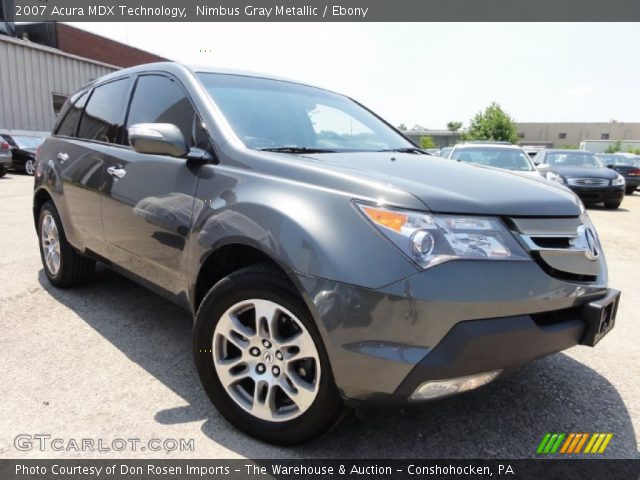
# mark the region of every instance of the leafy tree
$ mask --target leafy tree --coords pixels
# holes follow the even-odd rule
[[[398,130],[403,131],[407,131],[407,128],[406,124],[402,123],[397,126],[397,128]]]
[[[455,121],[451,121],[447,123],[447,129],[452,132],[454,133],[461,129],[463,124],[462,122]]]
[[[415,124],[411,129],[411,131],[423,131],[428,130],[425,127],[419,124]]]
[[[494,102],[484,110],[477,113],[474,118],[470,120],[469,126],[466,132],[461,135],[462,140],[481,140],[508,141],[514,143],[518,141],[517,127],[513,119],[495,102]]]
[[[421,136],[420,139],[420,146],[422,149],[426,149],[437,148],[436,144],[431,136]]]
[[[605,153],[612,154],[620,151],[621,149],[621,142],[620,140],[616,140],[613,144],[609,145],[605,151]]]

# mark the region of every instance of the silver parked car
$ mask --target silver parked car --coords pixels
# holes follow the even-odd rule
[[[4,177],[9,169],[12,165],[12,152],[11,147],[8,142],[4,141],[0,136],[0,177]]]

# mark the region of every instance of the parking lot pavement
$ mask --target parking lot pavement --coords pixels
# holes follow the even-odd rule
[[[32,177],[10,174],[0,182],[0,457],[149,458],[199,457],[204,458],[424,458],[531,457],[545,432],[610,432],[615,435],[604,455],[614,457],[640,458],[637,447],[640,429],[640,254],[640,194],[628,197],[617,212],[596,208],[589,210],[606,250],[612,286],[623,291],[616,328],[595,348],[580,347],[533,362],[513,377],[468,394],[404,410],[384,410],[349,416],[325,437],[299,448],[277,448],[251,439],[231,427],[210,404],[200,386],[191,358],[191,314],[102,267],[90,285],[72,290],[57,290],[48,284],[41,267],[31,211]],[[71,440],[103,439],[103,448],[116,439],[140,439],[143,445],[150,439],[194,439],[194,451],[124,451],[75,451]],[[14,447],[14,438],[21,434],[46,434],[63,439],[63,451],[39,450],[37,441],[31,451],[22,452]]]

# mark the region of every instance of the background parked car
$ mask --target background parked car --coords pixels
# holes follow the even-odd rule
[[[11,166],[12,164],[12,152],[10,146],[8,142],[4,141],[0,137],[0,177],[3,177]]]
[[[614,170],[623,176],[624,176],[626,184],[625,193],[630,196],[640,185],[640,157],[636,156],[619,154],[602,154],[597,156],[607,167]]]
[[[492,143],[464,143],[454,146],[448,158],[451,159],[486,166],[520,172],[529,175],[539,178],[540,174],[536,169],[532,161],[523,149],[517,145]]]
[[[30,175],[34,175],[35,171],[35,154],[37,149],[45,139],[39,136],[25,135],[18,135],[3,133],[0,135],[1,139],[8,143],[13,154],[13,168],[24,172]]]
[[[546,149],[539,152],[534,161],[540,171],[545,175],[548,180],[556,181],[566,185],[578,195],[585,204],[591,204],[604,203],[605,208],[612,209],[618,209],[624,197],[626,183],[624,177],[618,173],[608,168],[591,152],[580,150],[556,150]]]

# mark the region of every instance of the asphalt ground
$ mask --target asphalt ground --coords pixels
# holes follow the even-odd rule
[[[626,197],[620,210],[589,209],[607,254],[611,286],[623,291],[616,327],[596,348],[578,347],[538,360],[520,370],[515,376],[470,393],[408,409],[388,409],[347,416],[342,423],[321,439],[297,448],[279,448],[251,439],[228,424],[212,406],[199,384],[191,356],[191,314],[105,268],[100,268],[89,286],[64,291],[49,286],[41,266],[31,211],[32,177],[11,173],[0,180],[0,457],[9,458],[372,458],[535,458],[535,450],[545,432],[610,432],[615,434],[603,456],[611,458],[639,458],[640,408],[640,194]],[[30,451],[16,448],[16,436],[44,434],[45,451],[37,440]],[[114,451],[114,439],[141,439],[134,450]],[[77,451],[73,444],[84,439],[94,440],[94,450]],[[180,451],[173,440],[185,439],[186,451]],[[97,451],[99,439],[111,451]],[[61,439],[55,446],[62,451],[53,450],[50,439]]]

